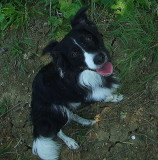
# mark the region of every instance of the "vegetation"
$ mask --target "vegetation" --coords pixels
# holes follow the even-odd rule
[[[72,17],[77,11],[81,7],[88,4],[91,8],[90,12],[90,16],[105,33],[103,34],[107,43],[109,48],[114,52],[118,52],[120,58],[119,59],[116,64],[116,68],[120,69],[120,76],[126,84],[131,81],[140,79],[139,83],[144,84],[148,78],[148,80],[157,75],[156,70],[153,65],[158,62],[158,44],[157,29],[158,23],[157,19],[158,15],[158,5],[156,0],[127,0],[129,1],[121,0],[89,0],[87,4],[84,1],[80,0],[67,1],[63,0],[48,0],[34,1],[33,4],[31,0],[27,1],[16,0],[12,1],[6,0],[0,3],[0,11],[1,9],[0,22],[1,26],[0,27],[4,36],[7,30],[14,30],[18,31],[20,28],[24,28],[32,23],[35,17],[44,18],[47,14],[47,23],[50,27],[51,30],[49,34],[50,38],[57,39],[61,39],[71,28],[69,22]],[[14,42],[13,47],[11,48],[13,56],[15,56],[15,59],[19,58],[20,62],[20,67],[24,72],[24,63],[23,56],[24,52],[23,47],[19,46],[25,41],[22,38],[21,42]],[[111,43],[112,39],[115,39],[119,44],[120,48],[116,51]],[[150,69],[152,65],[154,68]],[[99,16],[103,14],[103,17]],[[143,76],[144,80],[141,77]],[[146,72],[142,71],[146,70]]]
[[[120,67],[121,70],[120,75],[123,80],[125,85],[125,82],[128,86],[130,82],[132,84],[134,80],[141,84],[141,85],[150,80],[155,76],[158,75],[158,72],[156,72],[156,65],[158,62],[158,37],[156,36],[158,23],[157,19],[158,13],[156,8],[156,1],[129,1],[125,4],[120,2],[124,1],[120,1],[111,7],[114,11],[115,14],[112,15],[114,20],[110,25],[108,29],[109,35],[113,35],[118,40],[121,47],[120,54],[121,58],[116,64],[117,67]],[[119,10],[121,7],[121,11]]]

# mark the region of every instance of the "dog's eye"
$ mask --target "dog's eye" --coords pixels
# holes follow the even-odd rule
[[[71,51],[73,57],[76,57],[78,55],[79,51],[79,49],[75,47],[75,48],[72,49],[72,53]]]
[[[91,41],[93,38],[94,37],[90,34],[89,33],[86,37],[86,41]]]

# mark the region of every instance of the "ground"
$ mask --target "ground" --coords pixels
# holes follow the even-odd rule
[[[158,160],[158,81],[158,77],[156,77],[148,83],[140,90],[136,92],[133,92],[133,85],[138,85],[134,83],[127,87],[122,84],[123,90],[120,91],[124,96],[124,100],[119,103],[96,103],[80,109],[77,113],[82,117],[92,119],[96,118],[100,120],[96,125],[89,127],[84,127],[72,122],[68,127],[64,128],[64,132],[78,142],[82,148],[80,151],[70,151],[67,147],[61,140],[57,140],[62,144],[61,156],[60,160],[137,160]],[[3,106],[1,103],[0,126],[0,152],[0,160],[36,160],[38,158],[32,154],[31,150],[33,138],[32,135],[32,127],[30,117],[31,84],[34,77],[41,66],[48,62],[50,58],[42,57],[30,54],[35,52],[34,50],[38,50],[39,54],[47,36],[48,28],[44,28],[37,22],[37,29],[35,25],[32,33],[29,31],[36,45],[33,49],[31,48],[25,56],[24,54],[24,61],[25,71],[23,74],[21,71],[18,60],[13,60],[10,52],[6,51],[0,55],[0,99],[3,100]],[[3,43],[3,45],[9,42],[10,38],[9,36]]]

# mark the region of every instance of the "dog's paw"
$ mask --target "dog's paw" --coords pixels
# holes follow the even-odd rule
[[[69,138],[66,143],[66,144],[70,149],[75,150],[79,149],[80,147],[76,141],[74,139],[70,138]]]
[[[91,125],[90,123],[91,126],[96,124],[98,122],[94,120],[91,120]]]
[[[96,122],[95,120],[86,120],[81,124],[84,126],[91,126],[97,123]]]
[[[119,102],[123,100],[123,95],[119,94],[120,95],[114,94],[113,97],[114,98],[110,101],[115,103],[118,102]]]

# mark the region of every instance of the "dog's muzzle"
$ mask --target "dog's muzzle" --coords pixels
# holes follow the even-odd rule
[[[105,61],[105,55],[102,53],[98,54],[94,57],[94,63],[97,65],[102,65]]]

